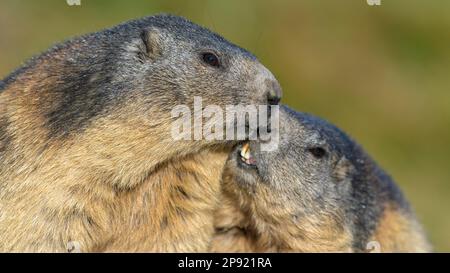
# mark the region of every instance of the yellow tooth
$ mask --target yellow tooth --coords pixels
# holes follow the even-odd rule
[[[250,148],[248,143],[245,143],[242,147],[240,155],[241,155],[241,157],[248,160],[250,157]]]

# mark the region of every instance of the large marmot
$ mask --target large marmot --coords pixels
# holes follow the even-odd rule
[[[31,60],[0,83],[0,251],[47,251],[63,252],[67,249],[75,251],[206,251],[213,232],[212,219],[219,191],[219,181],[227,154],[226,147],[229,142],[220,140],[182,141],[174,142],[171,133],[171,126],[174,120],[170,111],[177,105],[193,105],[194,96],[202,97],[204,105],[217,105],[221,107],[239,104],[276,104],[280,97],[280,86],[274,77],[253,55],[216,34],[183,18],[167,15],[159,15],[128,22],[106,30],[76,38],[56,46]]]
[[[216,214],[215,225],[217,230],[211,250],[221,252],[262,252],[266,251],[283,252],[358,252],[371,251],[394,252],[423,252],[431,250],[420,226],[403,195],[391,179],[356,143],[340,130],[325,121],[307,114],[294,112],[286,107],[281,107],[279,132],[280,138],[278,149],[273,152],[260,151],[258,142],[252,142],[239,146],[227,162],[224,173],[222,204]]]

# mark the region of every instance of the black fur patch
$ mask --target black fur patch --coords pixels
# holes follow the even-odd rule
[[[352,191],[351,206],[350,210],[353,217],[354,230],[353,231],[353,248],[357,251],[365,251],[367,243],[375,230],[382,213],[382,208],[377,196],[377,191],[374,184],[368,183],[365,180],[364,174],[361,174],[352,181]]]
[[[104,110],[107,104],[111,102],[111,97],[107,93],[109,88],[107,84],[109,77],[100,78],[100,80],[89,82],[92,73],[87,72],[68,76],[64,78],[63,83],[56,87],[55,94],[58,99],[58,101],[46,115],[49,129],[52,133],[51,137],[59,137],[68,135],[71,132],[77,132],[83,129],[97,116]]]

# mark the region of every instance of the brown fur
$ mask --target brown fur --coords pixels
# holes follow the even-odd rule
[[[47,132],[40,126],[38,108],[30,99],[8,99],[15,91],[0,93],[2,103],[8,100],[7,110],[15,110],[14,115],[8,116],[8,134],[12,136],[15,149],[8,148],[4,159],[14,161],[8,164],[16,166],[13,172],[5,172],[0,175],[8,178],[12,187],[2,189],[2,211],[6,216],[14,213],[14,217],[7,217],[0,224],[0,250],[5,251],[36,251],[65,252],[69,242],[79,242],[82,252],[101,251],[203,251],[207,249],[213,231],[212,220],[213,211],[216,206],[222,169],[229,151],[223,148],[201,151],[201,144],[193,142],[160,144],[171,137],[148,132],[125,114],[134,106],[131,101],[118,112],[99,120],[84,133],[69,140],[48,142]],[[143,169],[151,164],[155,168],[136,176],[140,163]],[[33,166],[27,158],[39,158]],[[182,153],[191,153],[197,150],[195,154],[186,156]]]
[[[183,159],[173,161],[160,168],[138,189],[133,192],[129,192],[119,195],[122,205],[116,209],[120,212],[120,216],[114,218],[116,229],[112,231],[113,235],[110,243],[106,245],[104,251],[139,251],[188,252],[203,251],[208,248],[210,239],[214,231],[212,223],[214,211],[218,204],[218,198],[220,190],[220,178],[227,153],[222,151],[213,152],[205,151]]]
[[[194,96],[202,96],[205,105],[262,104],[279,100],[281,89],[273,76],[254,56],[213,33],[182,18],[168,15],[158,15],[127,23],[60,44],[32,60],[0,83],[0,252],[18,252],[115,251],[206,251],[212,238],[213,226],[213,212],[217,205],[222,169],[232,143],[220,140],[173,141],[170,128],[175,120],[171,115],[173,108],[181,104],[191,106]],[[222,67],[213,67],[200,58],[204,51],[220,53]]]
[[[428,242],[424,240],[422,228],[416,220],[398,208],[393,204],[387,204],[380,220],[371,240],[379,244],[380,249],[375,249],[375,251],[386,252],[429,252],[431,248]]]
[[[3,213],[15,215],[5,219],[0,226],[0,248],[4,251],[49,251],[64,252],[69,242],[74,241],[79,243],[83,252],[102,251],[201,251],[206,249],[213,232],[212,215],[217,203],[221,173],[227,154],[226,149],[202,151],[194,155],[178,157],[156,166],[153,172],[141,178],[138,185],[125,188],[120,184],[114,183],[108,185],[97,168],[114,173],[115,169],[110,170],[105,168],[126,168],[127,164],[136,164],[139,150],[153,149],[156,157],[147,159],[157,161],[165,158],[164,152],[150,142],[138,140],[145,137],[141,131],[132,129],[129,121],[127,125],[114,123],[117,127],[113,126],[107,127],[116,134],[110,135],[94,131],[85,135],[89,141],[80,141],[76,140],[72,143],[56,143],[57,149],[48,149],[42,155],[41,165],[23,167],[24,173],[11,178],[15,187],[2,190]],[[107,141],[115,141],[117,149],[113,151],[117,156],[117,166],[102,166],[102,162],[97,157],[89,158],[93,149],[99,154],[109,147]],[[25,138],[17,142],[39,141],[39,137],[34,138],[24,135],[16,135]],[[30,150],[25,150],[21,157],[35,157]],[[138,144],[135,151],[127,151],[133,143]],[[123,150],[117,139],[123,140]],[[31,174],[27,172],[30,168],[34,170]],[[93,172],[85,172],[87,167]],[[111,174],[111,182],[116,180]],[[79,146],[77,142],[86,144]],[[170,153],[168,147],[165,152]]]

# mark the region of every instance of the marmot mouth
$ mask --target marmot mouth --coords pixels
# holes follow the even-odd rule
[[[247,142],[242,145],[242,146],[238,151],[239,162],[243,165],[247,166],[248,167],[256,168],[256,164],[257,162],[253,156],[251,152],[250,144]]]

